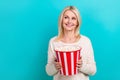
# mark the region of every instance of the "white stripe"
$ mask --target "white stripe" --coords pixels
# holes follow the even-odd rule
[[[64,51],[64,57],[65,69],[66,75],[68,75],[68,71],[67,60],[66,53]]]
[[[61,66],[62,64],[60,56],[60,52],[58,52],[58,56]],[[63,69],[61,67],[61,73],[63,76]]]
[[[79,51],[77,51],[77,63],[78,61]],[[76,67],[76,73],[78,73],[78,69]]]
[[[71,53],[71,66],[72,76],[74,73],[74,56],[72,51]]]

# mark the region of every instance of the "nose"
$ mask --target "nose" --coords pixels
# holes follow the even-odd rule
[[[68,23],[71,23],[72,21],[73,20],[69,18],[68,21]]]

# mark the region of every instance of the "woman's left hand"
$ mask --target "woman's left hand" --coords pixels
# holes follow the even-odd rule
[[[76,67],[79,69],[82,67],[82,58],[80,58],[77,63]]]

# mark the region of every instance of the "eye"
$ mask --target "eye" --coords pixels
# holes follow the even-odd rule
[[[76,18],[74,17],[72,17],[72,20],[76,20]]]
[[[63,17],[66,19],[69,17],[67,16]]]

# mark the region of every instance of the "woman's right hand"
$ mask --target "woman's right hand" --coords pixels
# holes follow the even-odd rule
[[[56,59],[54,63],[56,69],[59,70],[63,67],[62,66],[60,63],[60,61],[59,63]]]

